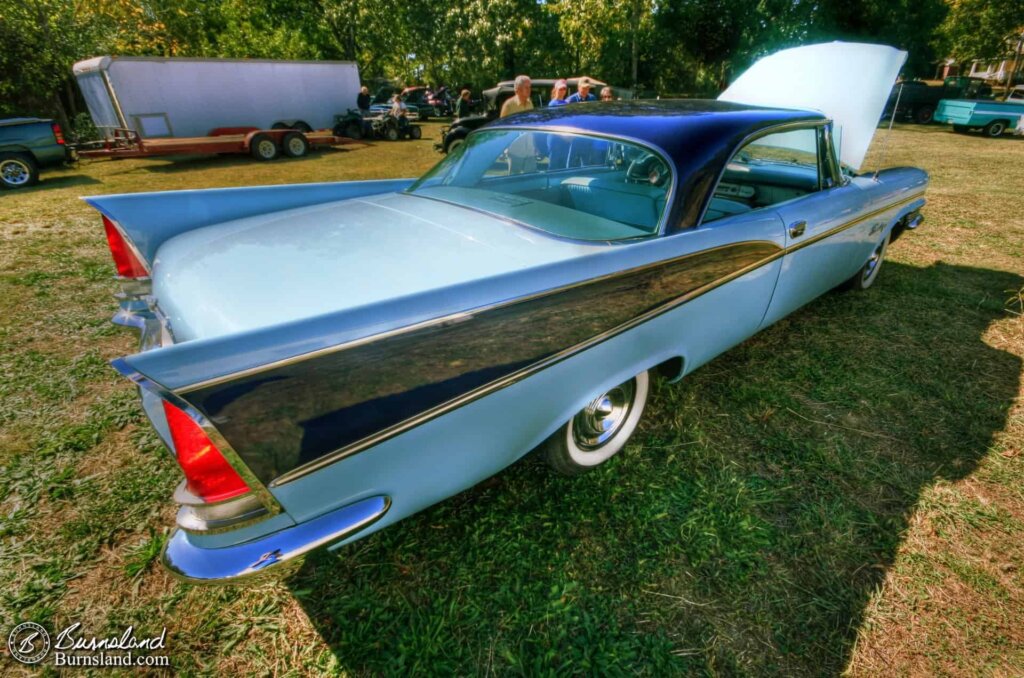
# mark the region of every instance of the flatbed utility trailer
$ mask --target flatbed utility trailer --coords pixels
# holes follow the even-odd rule
[[[330,131],[313,131],[304,133],[293,129],[224,128],[215,130],[208,136],[161,138],[143,138],[136,131],[125,128],[115,128],[107,139],[77,146],[78,157],[89,158],[130,158],[192,154],[249,154],[259,160],[272,160],[283,154],[288,157],[303,157],[314,147],[359,143],[355,140],[336,136]]]

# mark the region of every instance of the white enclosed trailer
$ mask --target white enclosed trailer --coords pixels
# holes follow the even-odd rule
[[[331,128],[335,116],[355,107],[360,84],[357,66],[354,62],[132,57],[103,56],[75,63],[73,71],[95,124],[110,135],[114,128],[134,130],[142,138],[207,136],[217,129],[292,127],[302,130]]]

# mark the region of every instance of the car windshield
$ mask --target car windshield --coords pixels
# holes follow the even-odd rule
[[[672,183],[669,167],[659,154],[633,143],[581,134],[516,129],[512,130],[487,130],[476,133],[408,189],[410,193],[492,213],[561,237],[590,241],[610,241],[646,237],[657,233],[667,203],[667,192]]]

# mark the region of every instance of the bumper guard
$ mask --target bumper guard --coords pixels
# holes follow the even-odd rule
[[[387,496],[376,496],[348,505],[307,521],[252,541],[221,548],[203,548],[190,542],[185,532],[177,530],[166,544],[162,556],[163,564],[174,576],[191,583],[228,583],[271,570],[287,569],[279,567],[286,563],[298,564],[304,555],[317,548],[324,547],[348,537],[375,522],[385,515],[391,504]]]

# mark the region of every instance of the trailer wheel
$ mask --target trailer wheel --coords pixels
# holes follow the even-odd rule
[[[295,158],[306,156],[310,148],[310,144],[304,135],[296,131],[287,133],[284,137],[281,145],[283,153],[288,157]]]
[[[421,139],[422,135],[422,131],[420,127],[416,126],[412,126],[410,132],[410,136],[413,140],[417,140]]]
[[[279,154],[279,149],[273,138],[267,134],[261,133],[253,136],[250,141],[250,152],[253,157],[259,160],[269,161],[277,158]]]

